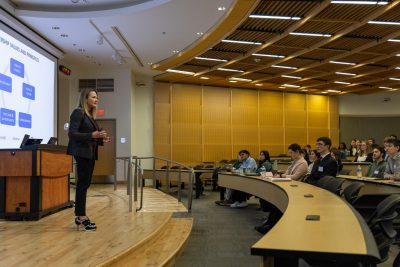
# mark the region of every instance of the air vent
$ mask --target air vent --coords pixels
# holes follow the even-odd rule
[[[113,92],[114,90],[114,79],[80,79],[79,82],[79,91],[86,89],[95,89],[99,92]]]

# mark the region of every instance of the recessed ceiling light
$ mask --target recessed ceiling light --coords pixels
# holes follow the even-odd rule
[[[222,68],[218,68],[218,70],[232,72],[241,72],[241,73],[245,71],[233,69]]]
[[[391,89],[388,91],[398,91],[398,89]]]
[[[335,93],[339,93],[342,91],[338,90],[329,89],[329,90],[326,91],[328,92]]]
[[[348,82],[338,81],[334,81],[334,83],[339,84],[349,85],[352,83]]]
[[[296,32],[292,32],[288,34],[293,35],[307,36],[320,37],[330,37],[333,35],[329,34],[325,34],[315,33],[310,33]]]
[[[286,57],[281,55],[267,54],[263,54],[255,53],[251,55],[256,56],[267,57],[278,58],[282,58]]]
[[[293,79],[302,79],[302,77],[296,76],[285,75],[281,75],[281,77]]]
[[[388,4],[388,1],[355,1],[337,0],[332,0],[331,3],[336,4],[354,4],[371,5],[384,5]]]
[[[400,67],[396,67],[395,69],[400,69]]]
[[[324,94],[327,94],[329,92],[326,91],[324,91],[320,93]]]
[[[232,77],[232,78],[229,79],[232,80],[247,82],[251,82],[253,80],[249,79],[241,78]]]
[[[173,50],[172,52],[175,54],[181,52],[178,50]]]
[[[165,70],[168,72],[175,73],[190,75],[194,75],[195,73],[193,72],[185,71],[170,69]]]
[[[234,40],[225,39],[220,42],[233,43],[243,44],[258,45],[263,45],[261,44],[263,43],[259,42],[246,41]]]
[[[400,54],[396,54],[396,56],[400,56]]]
[[[149,65],[150,65],[154,64],[151,62],[146,63]]]
[[[237,83],[237,81],[233,80],[229,80],[230,83]]]
[[[371,24],[375,24],[390,25],[400,25],[400,22],[386,21],[370,21],[367,23]]]
[[[307,92],[309,91],[307,89],[303,89],[300,91]]]
[[[229,60],[221,59],[212,58],[200,57],[195,57],[195,59],[200,60],[214,61],[221,62],[226,62]]]
[[[289,84],[284,84],[281,86],[286,87],[298,88],[301,86]]]
[[[335,61],[329,61],[329,63],[336,64],[348,65],[352,65],[353,66],[357,64],[355,63],[349,62]]]
[[[256,83],[255,86],[262,86],[264,84],[258,83]]]
[[[203,76],[201,77],[200,78],[200,79],[207,80],[211,78]]]
[[[296,67],[287,66],[279,65],[271,65],[271,67],[277,68],[292,69],[299,69]]]
[[[220,6],[219,8],[218,6],[218,11],[222,11],[226,10],[226,7],[224,6]]]
[[[204,34],[203,32],[197,32],[196,34],[200,36]]]
[[[378,88],[383,89],[389,89],[390,90],[394,88],[391,87],[381,86]]]
[[[390,39],[387,41],[392,42],[400,42],[400,39]]]
[[[273,19],[288,20],[300,20],[301,18],[302,17],[290,16],[282,16],[266,15],[261,15],[253,14],[248,17],[253,18],[269,19]]]
[[[400,78],[388,78],[391,80],[400,81]]]
[[[339,75],[355,76],[358,75],[353,73],[340,72],[334,72]]]
[[[277,87],[280,89],[287,89],[285,87],[281,86]]]

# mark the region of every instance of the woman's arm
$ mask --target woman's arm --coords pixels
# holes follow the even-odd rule
[[[90,141],[92,138],[92,133],[85,133],[79,132],[79,130],[80,126],[84,119],[84,115],[83,111],[79,109],[75,109],[72,113],[70,117],[70,122],[68,134],[69,138],[73,140],[80,141]]]

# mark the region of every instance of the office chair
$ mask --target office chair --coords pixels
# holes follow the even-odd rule
[[[350,185],[345,188],[344,189],[342,194],[348,203],[351,204],[356,200],[361,189],[365,184],[361,182],[352,182]]]
[[[351,171],[352,170],[343,169],[339,171],[338,174],[341,175],[350,175]]]
[[[323,188],[335,194],[341,196],[342,186],[345,181],[345,179],[339,178],[333,178],[333,177],[329,180],[328,180],[326,184]]]
[[[325,177],[321,177],[318,181],[316,181],[315,185],[322,188],[326,188],[325,187],[331,179],[335,179],[335,177],[331,176],[323,176]]]

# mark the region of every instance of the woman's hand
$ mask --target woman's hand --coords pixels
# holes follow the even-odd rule
[[[96,131],[92,132],[92,138],[98,139],[101,138],[107,138],[107,135],[106,131],[102,130],[104,131]]]

